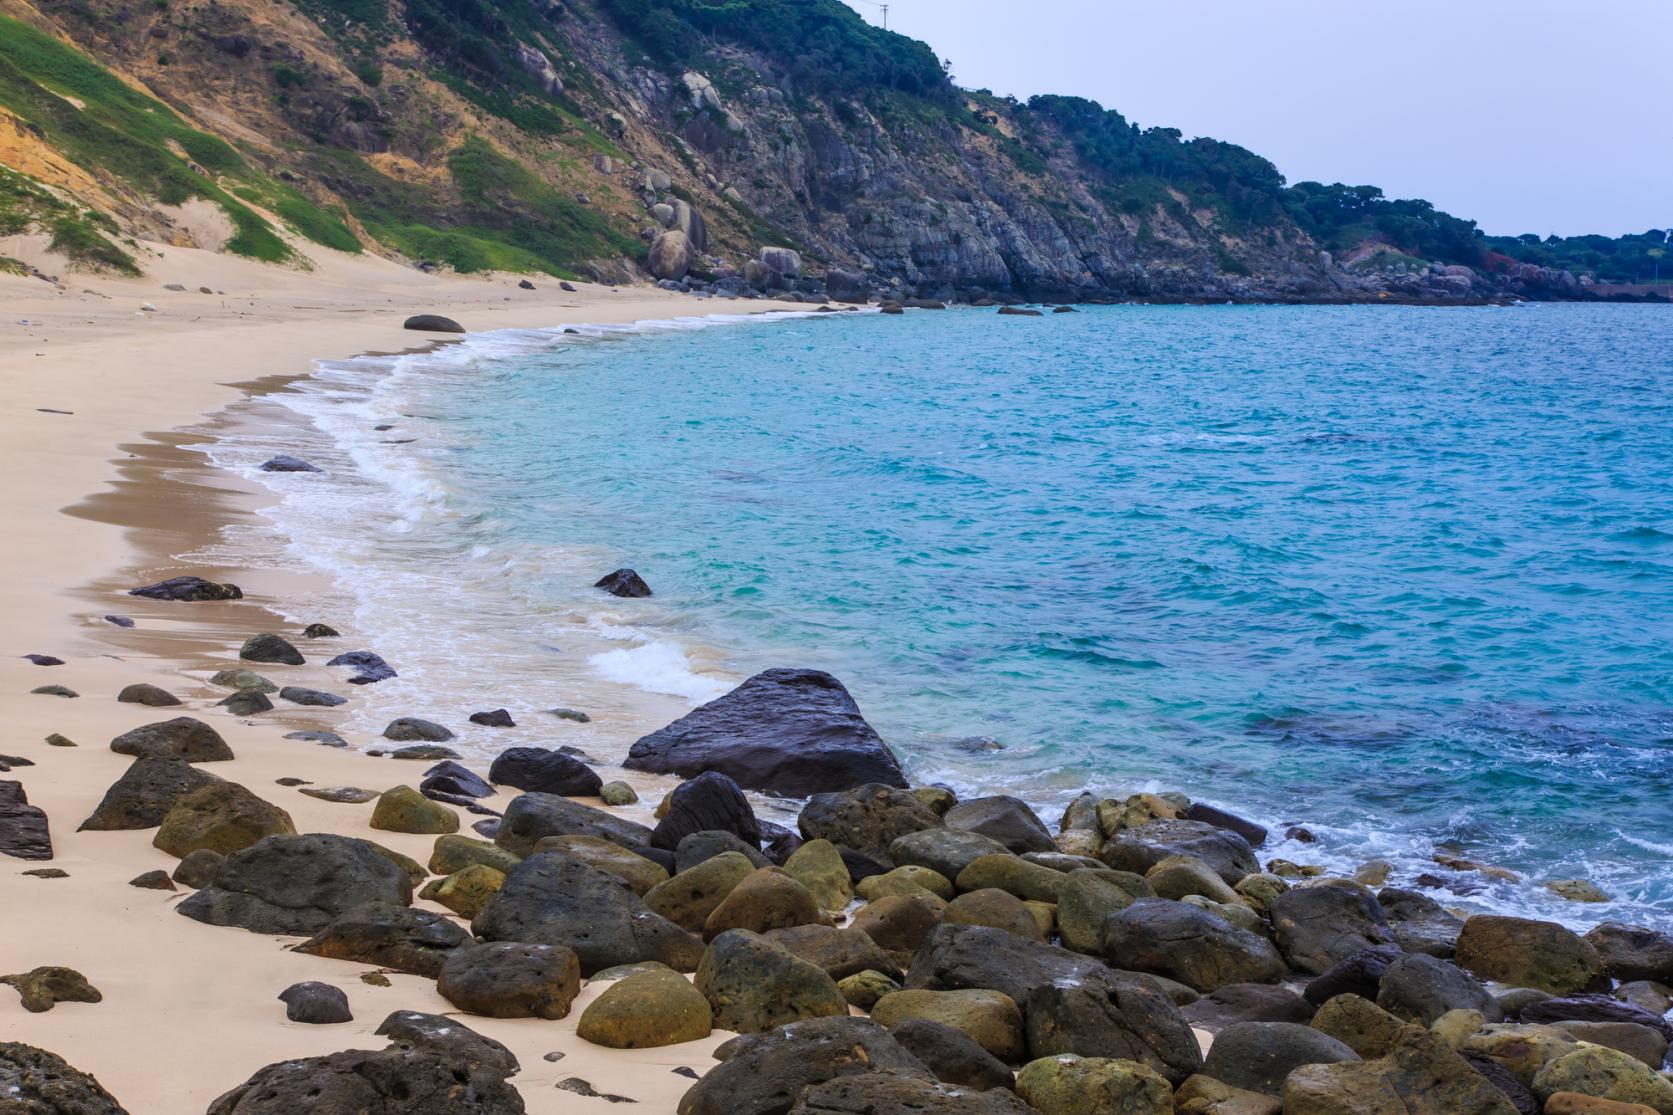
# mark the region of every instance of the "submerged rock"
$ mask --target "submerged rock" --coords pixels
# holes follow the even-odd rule
[[[840,791],[870,782],[902,787],[907,784],[894,756],[862,716],[849,694],[835,678],[817,670],[777,669],[758,674],[723,696],[633,744],[624,767],[691,777],[711,769],[726,774],[741,786],[791,796]]]
[[[197,576],[180,576],[139,588],[129,590],[129,595],[161,600],[198,602],[242,599],[243,594],[237,585],[213,583]]]
[[[287,454],[279,454],[262,463],[259,467],[261,471],[273,473],[318,473],[322,471],[318,467],[303,459]]]
[[[626,598],[643,598],[653,596],[652,591],[646,582],[631,568],[622,568],[609,573],[596,582],[593,587],[601,589],[615,596]]]

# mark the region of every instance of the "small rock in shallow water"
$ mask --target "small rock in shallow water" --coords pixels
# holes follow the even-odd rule
[[[279,635],[269,632],[264,632],[249,637],[239,651],[239,658],[248,661],[294,665],[304,665],[306,660],[303,655],[290,643]]]
[[[460,758],[459,753],[449,748],[434,744],[420,744],[393,750],[387,754],[392,758],[404,760],[431,761]]]
[[[496,727],[516,727],[515,723],[507,710],[503,708],[490,711],[480,711],[473,713],[469,716],[469,721],[477,725]]]
[[[265,694],[253,689],[238,691],[216,703],[219,707],[225,707],[234,716],[249,716],[271,711],[274,707],[273,703]]]
[[[322,471],[311,463],[291,455],[280,454],[263,463],[260,467],[261,471],[273,473],[318,473]]]
[[[411,741],[444,742],[454,738],[454,733],[445,727],[430,721],[415,717],[401,717],[392,721],[387,725],[382,734],[384,738],[399,742]]]
[[[323,691],[295,686],[286,686],[279,691],[279,697],[294,704],[315,707],[336,707],[347,703],[347,698]]]
[[[639,801],[638,795],[630,785],[621,781],[614,781],[601,786],[600,795],[606,805],[615,806],[623,806],[635,804]]]
[[[322,623],[311,623],[303,630],[303,637],[310,639],[339,637],[339,632],[329,625]]]
[[[0,983],[11,985],[19,991],[23,1008],[32,1013],[40,1013],[50,1010],[59,1002],[99,1003],[102,999],[101,993],[89,983],[83,975],[71,968],[59,966],[41,966],[24,973],[0,976]]]
[[[591,719],[587,713],[573,709],[560,707],[547,710],[549,714],[558,718],[580,723],[589,723]]]
[[[594,588],[600,588],[613,595],[625,598],[640,598],[653,596],[651,589],[635,570],[628,568],[620,568],[606,575],[594,584]]]
[[[234,689],[252,689],[268,694],[276,693],[279,687],[268,679],[252,671],[240,668],[220,670],[209,678],[211,684]]]
[[[312,742],[325,746],[340,748],[346,748],[349,744],[339,735],[332,732],[320,730],[305,730],[285,734],[284,739]]]
[[[103,616],[104,620],[116,626],[124,628],[131,628],[135,627],[135,622],[132,618],[125,616],[111,614]]]
[[[195,602],[233,600],[242,599],[242,593],[238,586],[230,583],[218,584],[196,576],[181,576],[139,588],[129,590],[129,595],[162,600]]]
[[[307,1024],[335,1024],[353,1021],[346,994],[335,986],[317,981],[304,981],[290,986],[278,995],[278,999],[286,1004],[286,1013],[289,1021]]]
[[[450,797],[475,798],[495,796],[498,792],[478,775],[454,761],[445,760],[426,770],[424,779],[420,786],[421,792],[438,800],[445,800]]]
[[[137,888],[169,891],[173,892],[177,889],[166,871],[158,869],[143,873],[130,881],[129,885]]]
[[[38,687],[30,691],[38,695],[49,695],[67,698],[75,698],[80,696],[77,692],[67,687],[55,684]]]
[[[1610,896],[1595,885],[1585,880],[1572,879],[1551,881],[1544,884],[1545,888],[1570,901],[1588,903],[1601,903],[1610,901]]]
[[[53,656],[34,653],[23,655],[23,658],[39,666],[56,666],[65,664],[63,660]]]

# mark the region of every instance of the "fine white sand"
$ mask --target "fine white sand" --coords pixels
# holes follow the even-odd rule
[[[412,312],[442,312],[474,330],[636,320],[768,308],[764,303],[707,302],[642,288],[559,290],[556,280],[536,279],[536,292],[518,290],[516,277],[433,277],[377,259],[330,254],[305,274],[193,250],[163,247],[145,280],[66,278],[64,286],[0,275],[0,423],[0,725],[0,752],[34,760],[10,774],[49,815],[56,856],[48,865],[0,857],[0,974],[52,964],[77,968],[105,998],[28,1015],[8,988],[0,987],[0,1038],[40,1045],[97,1077],[133,1115],[191,1115],[271,1061],[385,1044],[370,1033],[391,1010],[452,1011],[427,979],[396,973],[380,988],[359,980],[371,967],[290,953],[291,940],[202,925],[171,910],[184,895],[128,887],[131,877],[176,861],[151,847],[152,832],[75,832],[129,760],[108,750],[109,739],[130,727],[178,714],[199,715],[223,733],[239,758],[210,768],[287,809],[297,829],[369,836],[425,862],[434,838],[371,831],[371,805],[327,804],[275,783],[281,776],[379,790],[416,780],[423,767],[281,739],[286,730],[330,726],[330,710],[282,709],[245,724],[211,705],[228,692],[205,684],[206,670],[235,663],[237,644],[250,632],[279,628],[262,604],[281,598],[302,573],[182,568],[167,559],[207,541],[217,526],[261,505],[231,479],[182,478],[143,459],[168,454],[165,435],[243,397],[241,383],[308,372],[313,360],[416,347],[439,339],[400,328]],[[573,1031],[595,985],[564,1021],[461,1019],[511,1047],[524,1067],[514,1080],[532,1113],[604,1110],[614,1105],[554,1087],[571,1076],[638,1101],[635,1112],[669,1112],[691,1081],[673,1068],[706,1069],[721,1032],[702,1042],[653,1051],[617,1052],[581,1043]],[[164,604],[126,597],[126,587],[188,570],[239,582],[249,597],[240,603]],[[293,982],[328,981],[347,991],[356,1021],[334,1027],[290,1024],[275,996]],[[182,709],[153,709],[114,701],[120,687],[143,680],[163,686],[187,702]],[[341,687],[319,667],[255,666],[281,684]],[[29,693],[49,682],[80,692],[75,700]],[[20,658],[32,651],[64,658],[64,666],[41,668]],[[69,878],[41,880],[21,873],[43,865],[62,868]],[[102,621],[106,612],[133,616],[139,626],[124,631]],[[46,746],[50,732],[78,742],[76,749]]]

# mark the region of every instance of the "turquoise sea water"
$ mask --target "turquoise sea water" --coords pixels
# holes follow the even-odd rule
[[[1376,855],[1397,860],[1401,886],[1426,869],[1479,905],[1535,906],[1579,923],[1609,917],[1673,924],[1673,315],[1658,307],[1535,306],[1473,309],[1213,307],[1106,307],[1030,320],[976,312],[835,315],[705,329],[571,337],[519,332],[404,364],[369,392],[305,404],[371,478],[343,497],[355,514],[293,516],[292,531],[341,532],[334,554],[391,597],[361,619],[422,615],[450,599],[463,657],[516,672],[566,648],[520,623],[596,607],[589,580],[619,563],[636,567],[658,592],[651,602],[609,603],[611,622],[640,624],[620,650],[587,659],[593,676],[698,700],[763,666],[806,664],[836,673],[917,778],[1059,804],[1084,787],[1110,794],[1174,787],[1279,825],[1305,824],[1320,843],[1277,842],[1270,853],[1343,867]],[[1452,876],[1427,861],[1441,848],[1526,874],[1525,887]],[[1618,900],[1602,908],[1565,905],[1531,883],[1591,878]],[[352,431],[395,411],[412,443],[388,447]],[[346,365],[321,382],[341,389],[358,372]],[[372,519],[374,540],[347,541]]]

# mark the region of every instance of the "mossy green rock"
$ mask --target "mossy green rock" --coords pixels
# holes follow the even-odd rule
[[[827,972],[811,962],[800,959],[776,943],[748,930],[730,930],[718,936],[706,949],[693,981],[709,1002],[715,1026],[742,1034],[759,1033],[805,1019],[848,1015],[848,1004]]]
[[[1603,981],[1603,963],[1591,943],[1557,923],[1491,915],[1478,915],[1467,918],[1457,940],[1456,963],[1481,979],[1546,991],[1556,995],[1567,995],[1595,988]]]
[[[473,864],[480,864],[506,873],[522,859],[489,841],[457,835],[448,834],[439,836],[435,843],[429,862],[429,872],[440,875],[450,875]]]
[[[1406,1024],[1387,1011],[1359,995],[1346,993],[1332,997],[1319,1007],[1310,1023],[1313,1028],[1343,1043],[1365,1060],[1384,1056],[1393,1048],[1396,1039]]]
[[[616,1049],[654,1048],[706,1038],[712,1028],[712,1011],[707,998],[684,977],[668,969],[640,971],[613,983],[581,1013],[576,1034],[587,1042]]]
[[[902,989],[897,981],[883,972],[875,970],[865,970],[837,981],[838,990],[852,1006],[869,1012],[881,998]]]
[[[1238,895],[1260,913],[1265,913],[1275,899],[1289,889],[1289,884],[1278,875],[1267,873],[1257,873],[1246,876],[1233,888]]]
[[[370,824],[372,828],[392,832],[422,834],[454,834],[459,828],[459,815],[448,806],[425,797],[417,790],[408,786],[397,786],[380,795],[374,808]]]
[[[663,866],[613,842],[598,837],[569,834],[542,838],[535,845],[535,853],[556,851],[621,879],[640,897],[670,877]]]
[[[676,874],[668,880],[654,887],[642,897],[650,909],[689,931],[701,933],[709,916],[736,886],[756,870],[755,865],[741,852],[725,852]]]
[[[868,902],[891,896],[915,893],[921,890],[935,895],[948,902],[957,894],[953,883],[940,873],[930,868],[916,865],[909,865],[895,868],[887,873],[867,877],[854,886],[858,894]]]
[[[950,924],[975,925],[1001,929],[1026,939],[1043,942],[1046,935],[1035,916],[1020,899],[1003,890],[988,888],[962,894],[951,902],[943,913],[942,922]]]
[[[1181,900],[1189,896],[1199,896],[1221,904],[1239,904],[1240,897],[1233,888],[1224,881],[1216,871],[1199,858],[1192,856],[1176,855],[1167,857],[1154,864],[1145,874],[1146,880],[1159,897]]]
[[[829,920],[821,910],[817,901],[805,887],[780,869],[769,867],[756,870],[737,884],[711,913],[704,923],[704,939],[712,940],[729,930],[744,929],[756,933],[811,924],[828,924]]]
[[[968,865],[956,878],[959,891],[973,891],[985,889],[997,889],[1005,891],[1020,899],[1057,903],[1068,874],[1027,861],[1016,856],[995,854],[979,857]]]
[[[505,873],[482,864],[471,864],[454,873],[431,882],[420,893],[420,897],[437,902],[462,917],[472,920],[504,885]]]
[[[296,834],[293,822],[284,810],[266,801],[235,782],[214,782],[183,796],[169,809],[153,841],[155,847],[179,858],[204,848],[227,856],[252,846],[264,837],[277,834]]]
[[[953,791],[937,786],[917,787],[912,791],[919,801],[939,816],[943,816],[959,803]]]
[[[209,679],[212,685],[241,690],[255,690],[264,694],[272,694],[278,692],[279,686],[255,672],[245,669],[228,669],[217,672]]]
[[[807,889],[822,909],[829,911],[839,911],[845,908],[853,896],[852,881],[846,864],[835,845],[823,838],[803,843],[784,863],[785,872]]]
[[[9,984],[18,990],[23,1008],[32,1013],[41,1013],[49,1010],[59,1002],[99,1003],[102,999],[101,993],[89,983],[82,974],[71,968],[59,966],[41,966],[24,973],[0,976],[0,984]]]
[[[603,784],[600,790],[600,797],[606,805],[619,807],[635,804],[640,800],[636,792],[627,782],[613,781]]]
[[[1544,1065],[1533,1079],[1532,1090],[1543,1103],[1555,1092],[1568,1092],[1626,1103],[1643,1104],[1664,1115],[1673,1115],[1673,1083],[1637,1059],[1623,1052],[1602,1046],[1584,1045]]]
[[[1016,1091],[1019,1097],[1043,1115],[1173,1115],[1172,1088],[1164,1077],[1134,1061],[1061,1055],[1032,1061],[1016,1074]]]
[[[979,989],[942,990],[911,989],[894,992],[881,998],[871,1009],[872,1019],[888,1029],[909,1019],[919,1019],[947,1025],[964,1033],[1001,1061],[1015,1062],[1025,1056],[1027,1048],[1021,1012],[1016,1002],[1002,992]]]
[[[1102,925],[1107,916],[1132,904],[1138,897],[1108,872],[1085,869],[1068,873],[1061,888],[1057,905],[1058,929],[1065,947],[1077,951],[1092,954],[1100,952]]]
[[[1535,1078],[1544,1067],[1576,1050],[1580,1043],[1568,1032],[1552,1025],[1489,1024],[1465,1039],[1462,1048],[1464,1052],[1490,1059],[1509,1072],[1523,1085],[1531,1088]]]

